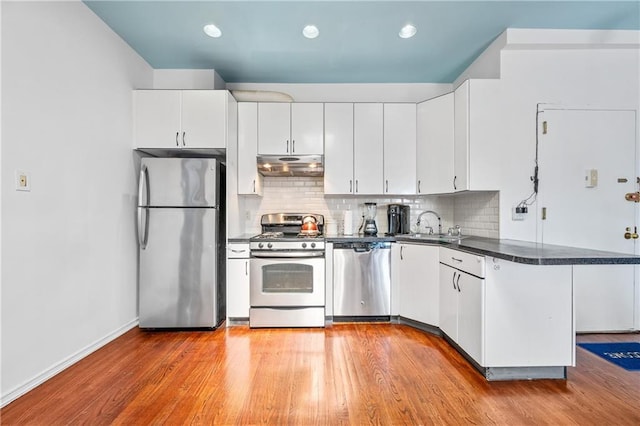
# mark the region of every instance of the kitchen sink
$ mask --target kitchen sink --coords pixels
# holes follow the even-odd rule
[[[408,236],[411,239],[427,241],[453,242],[466,238],[468,236],[454,236],[446,234],[440,234],[418,233],[413,233]]]

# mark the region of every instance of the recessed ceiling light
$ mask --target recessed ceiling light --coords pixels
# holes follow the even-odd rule
[[[221,31],[216,25],[212,24],[206,24],[203,29],[205,33],[209,36],[214,38],[218,38],[221,37],[222,33]]]
[[[304,36],[305,37],[309,39],[313,39],[319,36],[319,29],[314,25],[308,25],[304,27],[302,32]]]
[[[399,37],[404,38],[410,38],[414,36],[415,35],[417,31],[416,27],[410,24],[408,24],[401,28],[401,29],[399,33]]]

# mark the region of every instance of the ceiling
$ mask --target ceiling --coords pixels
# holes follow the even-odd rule
[[[451,83],[505,28],[617,29],[640,30],[640,2],[633,1],[363,1],[163,1],[83,0],[87,5],[155,69],[214,69],[228,83]],[[408,22],[417,27],[417,34],[408,40],[398,37],[399,29]],[[314,23],[321,32],[316,39],[307,39],[302,36],[303,26]],[[203,33],[203,26],[212,22],[222,30],[222,37],[212,38]]]

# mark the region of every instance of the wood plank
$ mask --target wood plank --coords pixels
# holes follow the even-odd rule
[[[636,407],[640,396],[640,373],[626,371],[582,349],[577,349],[577,367],[569,369],[567,381],[559,380],[488,382],[442,339],[404,325],[355,323],[334,325],[325,329],[252,329],[242,326],[208,332],[202,331],[151,332],[134,329],[0,410],[2,425],[111,424],[356,424],[368,423],[391,424],[640,424],[640,410]],[[578,336],[578,341],[640,341],[640,334]]]

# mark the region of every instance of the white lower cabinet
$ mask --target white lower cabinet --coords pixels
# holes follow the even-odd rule
[[[226,273],[227,277],[227,307],[226,305],[227,318],[247,320],[249,316],[249,310],[250,306],[249,293],[250,270],[249,263],[249,243],[229,243],[227,251],[227,269]]]
[[[395,246],[396,253],[393,257],[395,268],[393,279],[397,280],[398,313],[401,317],[437,327],[439,323],[439,246],[402,243]]]

